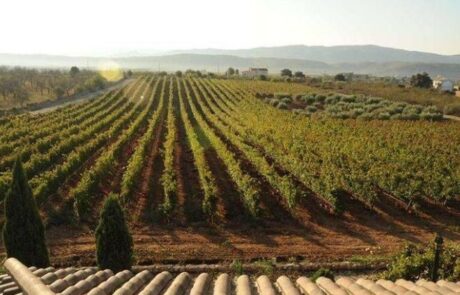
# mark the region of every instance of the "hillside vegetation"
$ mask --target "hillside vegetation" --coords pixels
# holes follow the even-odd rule
[[[96,72],[84,70],[80,71],[77,67],[73,67],[70,71],[56,70],[41,70],[22,68],[14,68],[0,67],[0,109],[8,109],[14,107],[20,107],[48,100],[52,100],[64,98],[81,93],[94,91],[106,87],[107,83],[106,79]]]
[[[293,96],[309,94],[313,93],[328,96],[332,94],[363,95],[373,97],[381,98],[398,103],[404,102],[412,104],[417,104],[425,106],[434,106],[440,111],[452,115],[460,115],[460,97],[450,94],[444,93],[431,89],[425,89],[413,87],[400,87],[392,83],[380,82],[365,82],[361,81],[345,82],[335,82],[331,81],[322,83],[317,81],[309,81],[305,83],[291,82],[284,82],[280,81],[276,82],[262,81],[242,80],[238,82],[251,90],[253,94],[260,93],[268,94],[269,93],[287,93]]]

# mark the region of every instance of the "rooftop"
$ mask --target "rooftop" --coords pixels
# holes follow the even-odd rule
[[[255,277],[244,275],[232,277],[227,273],[213,275],[209,273],[194,275],[184,272],[174,275],[166,271],[155,273],[145,270],[136,273],[128,270],[122,271],[115,274],[109,270],[100,270],[94,267],[80,268],[71,267],[62,269],[26,267],[14,258],[8,258],[4,265],[8,273],[0,276],[0,294],[11,295],[21,293],[31,295],[39,294],[50,295],[56,294],[77,295],[87,294],[94,295],[110,294],[119,295],[126,295],[137,294],[141,295],[154,294],[174,295],[179,294],[202,295],[206,294],[223,295],[229,294],[246,295],[256,294],[265,295],[274,295],[278,294],[289,295],[311,294],[318,295],[324,294],[337,295],[381,295],[404,294],[408,295],[443,294],[460,294],[460,282],[455,283],[441,280],[436,283],[423,280],[415,282],[400,279],[395,282],[384,280],[374,281],[362,278],[356,279],[348,277],[342,277],[334,281],[324,277],[319,278],[314,282],[304,276],[293,278],[283,275],[272,281],[265,275]]]

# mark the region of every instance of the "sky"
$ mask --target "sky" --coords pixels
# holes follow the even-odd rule
[[[29,53],[75,55],[117,55],[178,49],[212,48],[233,49],[301,44],[308,45],[357,45],[372,44],[389,47],[446,54],[460,54],[460,0],[226,0],[131,0],[127,1],[85,0],[74,1],[52,0],[6,0],[0,2],[0,53]]]

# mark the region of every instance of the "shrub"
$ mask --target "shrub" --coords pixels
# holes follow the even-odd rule
[[[297,101],[302,101],[303,97],[303,95],[299,94],[297,94],[294,96],[294,100]]]
[[[460,114],[460,103],[453,103],[446,105],[444,108],[444,113],[447,115],[455,115],[459,116]]]
[[[97,263],[100,269],[110,269],[115,272],[131,268],[133,249],[133,242],[125,221],[125,217],[116,195],[110,194],[107,198],[101,212],[99,224],[96,230],[96,239]]]
[[[439,113],[438,109],[434,106],[427,106],[429,107],[425,107],[422,112],[427,113]]]
[[[364,113],[364,109],[360,108],[355,108],[350,111],[352,117],[355,118],[359,116]]]
[[[405,120],[418,120],[420,118],[419,114],[415,113],[407,113],[405,112],[401,114],[402,119]]]
[[[314,283],[320,277],[324,277],[328,278],[332,280],[334,280],[334,275],[332,271],[330,269],[320,268],[310,276],[310,278]]]
[[[330,105],[326,107],[326,111],[329,113],[334,114],[340,112],[341,112],[342,109],[338,106],[334,105]]]
[[[300,115],[306,113],[301,109],[294,109],[291,111],[295,114],[296,114]]]
[[[5,223],[3,229],[3,239],[7,254],[7,257],[15,257],[25,265],[30,266],[45,267],[49,265],[49,259],[48,252],[45,241],[45,236],[44,227],[40,216],[20,158],[15,161],[13,168],[13,178],[5,199]]]
[[[270,105],[274,106],[274,107],[278,106],[278,105],[280,102],[278,99],[274,98],[270,100]]]
[[[441,113],[437,113],[427,112],[423,111],[419,116],[420,116],[420,119],[431,121],[438,121],[442,119],[443,117]]]
[[[403,112],[404,108],[404,107],[396,105],[398,104],[393,104],[391,105],[387,107],[386,106],[386,111],[390,113],[391,115],[395,114],[399,114]]]
[[[324,105],[318,102],[316,102],[312,105],[318,109],[322,108],[323,106]]]
[[[388,270],[383,273],[383,277],[390,280],[402,279],[411,280],[417,280],[421,278],[429,279],[433,270],[434,252],[434,242],[430,245],[419,248],[413,245],[408,245],[400,254],[396,255],[388,266]],[[440,257],[440,267],[438,271],[439,279],[456,280],[460,279],[459,273],[460,255],[459,249],[454,247],[445,247]]]
[[[333,117],[341,119],[348,119],[350,118],[350,114],[347,112],[339,112],[334,115],[333,116]]]
[[[267,81],[268,79],[266,75],[259,75],[258,78],[260,81]]]
[[[349,103],[355,102],[356,101],[356,97],[354,96],[342,96],[341,99],[341,101]]]
[[[369,104],[364,106],[365,111],[370,113],[371,112],[375,111],[375,110],[379,109],[379,106],[375,104]]]
[[[321,103],[324,103],[326,99],[326,96],[322,95],[316,95],[318,96],[313,95],[311,96],[315,96],[316,100],[317,101]]]
[[[244,274],[244,269],[243,264],[240,259],[239,261],[238,259],[232,262],[231,266],[233,270],[233,271],[236,275],[240,275]]]
[[[292,99],[292,95],[288,93],[274,93],[274,98],[278,99],[287,98],[285,97],[290,98]]]
[[[285,97],[281,99],[281,103],[282,102],[286,104],[288,104],[292,103],[292,99],[289,97]]]
[[[307,111],[311,113],[313,113],[317,111],[317,108],[313,106],[308,106],[304,109]]]
[[[378,97],[368,97],[366,103],[369,104],[376,104],[380,103],[383,99]]]
[[[389,118],[392,120],[402,120],[403,118],[403,116],[401,114],[397,113],[395,114],[394,114]]]
[[[382,108],[387,107],[391,105],[391,102],[387,100],[384,100],[380,101],[378,104],[377,102],[377,106],[381,107]]]
[[[337,101],[335,97],[334,96],[330,96],[326,98],[325,99],[325,104],[333,104],[337,103]]]
[[[316,98],[311,96],[305,96],[303,99],[303,100],[306,104],[310,105],[316,102]]]
[[[390,113],[386,112],[382,112],[378,114],[378,119],[383,120],[389,120],[391,116]]]
[[[412,113],[415,114],[420,114],[422,112],[423,108],[422,106],[416,105],[409,105],[404,109],[403,113],[407,113],[408,114]]]
[[[366,120],[370,120],[374,119],[374,115],[372,113],[366,112],[362,114],[357,118],[359,119]]]
[[[277,106],[278,109],[288,109],[288,105],[287,104],[283,102],[279,102]]]

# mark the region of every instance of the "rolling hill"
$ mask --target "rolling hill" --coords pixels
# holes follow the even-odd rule
[[[0,54],[0,65],[9,66],[40,67],[68,68],[74,65],[81,67],[96,68],[108,60],[113,61],[124,68],[136,69],[176,71],[174,70],[196,69],[222,73],[229,67],[244,69],[251,67],[267,67],[270,73],[277,73],[283,68],[302,71],[310,75],[331,74],[342,72],[350,72],[383,76],[409,76],[419,72],[428,72],[433,78],[439,75],[456,80],[460,80],[460,54],[451,56],[381,47],[375,46],[337,46],[333,47],[307,46],[292,46],[233,50],[209,49],[167,52],[161,55],[133,56],[109,58],[101,57],[77,57],[46,55],[32,55]]]
[[[264,57],[313,60],[328,63],[353,63],[374,62],[379,63],[394,62],[417,63],[456,63],[460,64],[460,55],[442,55],[417,51],[413,51],[370,45],[336,46],[326,47],[328,46],[318,46],[292,45],[291,46],[271,47],[263,47],[248,49],[229,50],[215,49],[202,49],[178,51],[173,51],[169,54],[189,53],[187,54],[230,55],[242,57]]]

